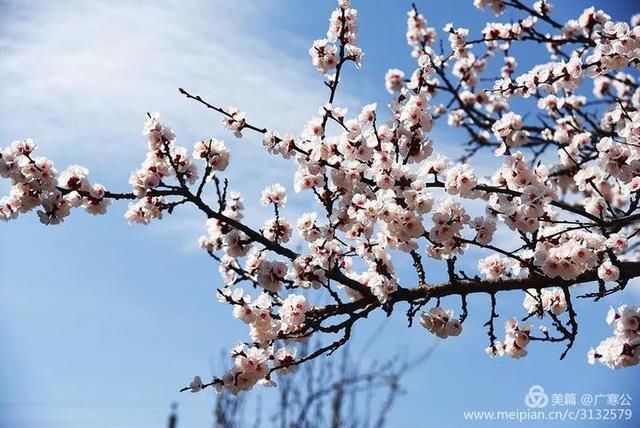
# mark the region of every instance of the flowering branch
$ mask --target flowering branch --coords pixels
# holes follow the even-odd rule
[[[435,305],[418,315],[422,327],[441,338],[460,335],[469,317],[468,294],[488,294],[491,313],[486,324],[491,356],[525,357],[530,342],[567,342],[561,358],[573,347],[579,328],[573,298],[599,300],[624,289],[640,272],[638,257],[640,219],[640,90],[632,73],[640,51],[640,16],[632,17],[632,25],[614,21],[604,12],[590,8],[566,23],[555,21],[549,1],[536,1],[531,7],[519,0],[474,0],[479,9],[489,6],[498,17],[509,6],[525,16],[513,23],[487,23],[480,38],[467,41],[469,30],[448,24],[443,28],[451,49],[433,49],[438,35],[414,4],[407,17],[407,39],[417,64],[408,79],[402,70],[390,69],[385,76],[385,86],[392,95],[386,122],[376,104],[366,104],[354,118],[334,103],[344,67],[361,65],[362,53],[357,45],[358,15],[347,0],[340,0],[331,17],[327,37],[314,42],[309,52],[314,67],[321,72],[330,91],[328,101],[294,138],[250,123],[239,108],[217,106],[181,88],[178,92],[220,115],[225,128],[238,138],[247,130],[260,134],[266,152],[294,162],[293,190],[314,194],[322,217],[315,210],[298,217],[293,225],[284,215],[288,192],[280,183],[265,187],[259,200],[273,216],[257,229],[244,222],[244,200],[222,176],[232,158],[225,142],[214,138],[198,141],[191,151],[177,144],[174,132],[153,113],[147,114],[143,132],[149,142],[147,157],[129,179],[133,191],[118,194],[88,180],[88,169],[74,164],[59,174],[48,159],[35,156],[36,145],[30,140],[17,141],[1,151],[0,174],[11,181],[11,194],[0,200],[0,219],[9,220],[35,209],[44,224],[60,224],[73,208],[81,207],[91,214],[104,214],[112,200],[130,200],[125,216],[130,223],[147,224],[188,205],[205,215],[207,232],[198,243],[219,265],[224,285],[217,288],[219,301],[230,306],[234,316],[249,326],[250,340],[232,348],[233,367],[224,375],[204,384],[198,376],[185,390],[197,391],[209,387],[236,393],[258,384],[275,385],[274,374],[287,374],[301,364],[334,352],[349,342],[357,323],[379,310],[390,316],[399,304],[406,305],[409,324],[430,301]],[[616,368],[640,363],[640,308],[622,305],[607,315],[614,334],[589,353],[589,359]],[[443,119],[469,136],[464,157],[457,164],[435,151],[429,133]],[[551,60],[515,77],[518,61],[508,53],[514,44],[547,45]],[[506,320],[504,340],[497,340],[498,297],[503,292],[522,292],[526,317]],[[492,177],[478,177],[470,162],[489,146],[501,164]],[[448,280],[436,285],[424,257],[444,262]],[[321,336],[318,348],[297,356],[297,343]],[[477,260],[478,272],[468,275],[471,248],[490,254]],[[512,98],[535,99],[532,111],[517,112]],[[542,336],[531,335],[531,320],[548,321],[556,332],[541,324]],[[442,306],[452,295],[460,306],[460,316]],[[294,252],[291,242],[294,230],[305,245]],[[482,77],[494,61],[500,76]],[[592,82],[593,101],[582,93],[586,82]],[[597,284],[597,291],[581,290],[591,283]],[[496,239],[498,229],[510,239]]]

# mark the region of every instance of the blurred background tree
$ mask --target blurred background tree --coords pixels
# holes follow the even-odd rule
[[[261,397],[250,394],[233,395],[226,392],[215,395],[213,428],[273,427],[284,428],[346,427],[355,428],[381,428],[387,426],[387,414],[404,392],[402,388],[402,379],[415,368],[426,361],[435,349],[435,344],[412,360],[399,352],[397,357],[381,362],[377,361],[367,362],[364,356],[366,347],[357,355],[348,348],[337,358],[327,358],[317,359],[278,379],[278,396],[269,413],[263,410]],[[174,403],[167,427],[178,428],[177,407]]]

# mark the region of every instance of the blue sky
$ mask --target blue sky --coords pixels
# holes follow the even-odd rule
[[[310,43],[324,34],[333,2],[258,1],[250,7],[240,2],[176,1],[22,1],[4,0],[0,2],[0,147],[16,139],[31,137],[40,145],[40,153],[53,159],[59,171],[72,162],[88,166],[92,178],[114,190],[126,190],[128,175],[143,159],[146,145],[141,130],[144,113],[156,109],[175,130],[181,143],[190,146],[201,137],[225,138],[232,150],[231,187],[244,193],[249,223],[258,224],[270,214],[257,209],[260,189],[278,180],[291,190],[291,165],[263,154],[257,137],[249,134],[238,141],[221,129],[219,118],[177,95],[179,85],[220,104],[240,106],[252,122],[286,132],[297,132],[326,100],[326,89],[306,54]],[[210,375],[212,366],[221,371],[220,352],[246,336],[246,327],[232,318],[227,307],[216,302],[214,291],[220,282],[216,266],[195,246],[204,220],[194,212],[181,212],[149,227],[128,226],[122,217],[126,204],[115,203],[106,217],[93,217],[77,211],[59,227],[42,227],[34,214],[0,226],[0,427],[155,427],[163,425],[170,402],[179,401],[181,426],[210,426],[213,397],[208,394],[178,394],[176,390],[195,374]],[[629,291],[596,304],[577,303],[581,333],[565,361],[557,360],[564,345],[529,345],[530,357],[520,360],[486,358],[487,333],[481,326],[489,315],[488,298],[481,295],[470,300],[471,313],[462,336],[442,342],[428,362],[405,379],[406,395],[392,411],[393,426],[424,427],[435,425],[463,426],[462,410],[499,410],[524,409],[523,397],[532,384],[542,384],[548,393],[628,393],[634,398],[633,409],[639,410],[638,368],[617,371],[586,365],[586,350],[611,333],[603,318],[609,305],[640,300],[635,282]],[[404,38],[407,2],[354,1],[360,12],[361,42],[365,55],[362,71],[348,69],[336,103],[352,109],[369,102],[387,103],[382,77],[388,68],[399,67],[410,73],[414,65]],[[398,307],[392,317],[375,316],[357,327],[353,347],[355,353],[373,335],[377,340],[361,356],[363,364],[399,353],[418,355],[438,340],[419,327],[407,329],[403,308]],[[486,20],[510,20],[475,10],[470,2],[439,2],[424,0],[416,2],[431,24],[439,29],[448,21],[479,31]],[[634,12],[632,2],[557,2],[559,18],[575,17],[591,3],[606,9],[615,19],[627,19]],[[436,150],[457,155],[462,136],[440,127],[433,134]],[[500,321],[512,315],[523,316],[522,294],[499,295]],[[307,209],[311,199],[303,194],[287,207],[290,216]],[[523,67],[543,58],[543,47],[521,61]],[[429,278],[441,279],[442,264],[429,263]],[[444,302],[458,312],[457,300]],[[478,168],[491,169],[489,161]],[[9,189],[0,182],[0,193]]]

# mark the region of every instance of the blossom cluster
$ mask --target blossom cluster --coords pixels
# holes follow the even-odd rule
[[[343,59],[353,61],[359,68],[361,64],[362,52],[357,45],[357,11],[350,7],[350,0],[343,0],[339,2],[339,7],[334,10],[330,18],[330,23],[326,38],[315,40],[309,51],[313,64],[317,70],[325,74],[337,68]],[[344,51],[344,56],[342,59],[339,51]],[[335,44],[339,42],[339,46]]]
[[[453,311],[439,307],[435,307],[422,314],[420,321],[422,326],[430,332],[443,339],[452,336],[458,336],[462,330],[462,323],[458,320],[453,318]]]
[[[632,27],[627,22],[615,22],[604,12],[591,7],[585,10],[577,20],[570,20],[564,26],[562,35],[553,41],[558,43],[579,35],[584,37],[593,48],[589,55],[582,53],[573,55],[567,60],[539,65],[512,81],[508,76],[495,82],[494,90],[502,96],[507,97],[516,95],[528,97],[539,91],[553,92],[572,91],[581,83],[582,75],[586,72],[592,77],[605,75],[610,72],[626,66],[637,66],[640,49],[640,26],[636,25]],[[519,33],[511,34],[504,31],[497,31],[503,39],[515,39],[519,37]],[[489,30],[485,30],[490,34],[494,34]],[[581,56],[586,57],[583,61]]]
[[[155,112],[147,114],[143,128],[143,135],[147,137],[148,151],[145,159],[139,168],[132,173],[129,180],[133,193],[138,200],[130,204],[125,216],[129,223],[147,224],[153,219],[161,219],[163,211],[167,210],[170,206],[159,191],[170,189],[168,180],[173,178],[180,183],[194,184],[199,177],[198,169],[195,160],[203,161],[205,165],[203,180],[207,181],[212,179],[217,171],[223,171],[228,167],[230,160],[230,153],[223,141],[215,139],[202,140],[195,143],[192,153],[185,147],[177,145],[176,136],[172,129],[160,121],[160,115]]]
[[[610,308],[606,318],[606,322],[613,327],[613,331],[614,335],[602,341],[595,349],[591,349],[588,354],[589,363],[594,364],[596,360],[612,369],[637,365],[640,361],[640,306],[633,306],[621,305],[616,309]]]
[[[232,304],[234,317],[241,320],[249,325],[253,346],[248,346],[242,343],[232,349],[231,355],[235,365],[223,376],[214,382],[214,386],[220,391],[224,389],[233,393],[250,389],[257,383],[269,386],[275,385],[270,376],[273,371],[285,373],[292,370],[296,352],[295,348],[283,346],[275,350],[273,344],[278,337],[285,334],[300,333],[304,332],[305,315],[309,308],[303,295],[291,294],[279,304],[279,310],[275,314],[272,297],[264,291],[253,302],[251,297],[243,294],[243,289],[225,287],[218,292],[218,300]],[[197,384],[191,386],[192,392],[197,392],[201,386]]]
[[[70,213],[72,208],[81,207],[87,212],[94,215],[104,214],[111,200],[105,197],[106,188],[99,183],[91,183],[88,178],[89,170],[79,165],[71,165],[61,173],[57,171],[52,161],[44,157],[36,156],[37,145],[30,139],[15,141],[7,147],[0,150],[0,176],[10,179],[11,184],[10,195],[0,198],[0,220],[6,221],[17,218],[20,213],[25,213],[38,207],[37,215],[43,224],[60,224]]]
[[[538,290],[534,289],[526,290],[526,293],[523,305],[530,315],[536,315],[542,318],[544,313],[549,312],[555,315],[559,315],[567,310],[567,302],[563,290],[559,288],[552,288],[550,289]]]
[[[216,378],[212,383],[217,392],[225,390],[234,394],[251,389],[256,384],[273,387],[277,385],[271,378],[271,371],[275,368],[282,373],[286,373],[295,369],[291,365],[295,360],[296,352],[295,348],[282,347],[275,350],[271,348],[261,348],[254,346],[249,347],[243,343],[239,343],[232,350],[230,354],[233,360],[233,367],[225,373],[222,378]],[[195,376],[188,389],[192,392],[199,392],[205,387],[200,376]]]
[[[500,356],[507,356],[518,359],[526,356],[528,353],[526,349],[528,344],[530,343],[530,333],[532,325],[528,323],[519,323],[514,317],[505,322],[505,337],[503,341],[497,341],[492,343],[486,350],[489,356],[493,357]]]

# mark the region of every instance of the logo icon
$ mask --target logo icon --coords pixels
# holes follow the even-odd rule
[[[543,408],[547,406],[549,399],[542,386],[538,385],[534,385],[529,388],[528,393],[524,396],[524,401],[527,407],[532,408]]]

